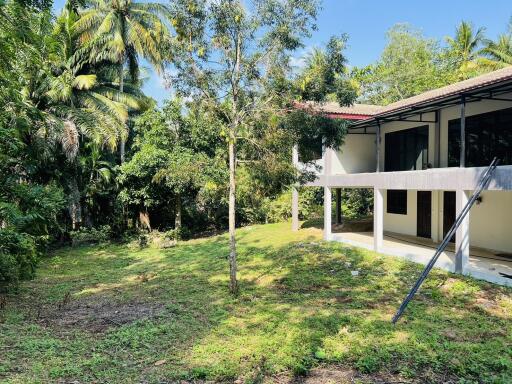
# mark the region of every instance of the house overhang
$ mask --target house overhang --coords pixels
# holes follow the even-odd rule
[[[371,134],[375,134],[377,125],[389,122],[398,121],[432,123],[437,122],[437,115],[435,112],[441,109],[453,106],[484,100],[508,101],[512,102],[512,98],[503,97],[503,95],[512,92],[512,78],[492,84],[487,84],[469,89],[458,91],[438,97],[415,103],[394,109],[388,110],[374,115],[367,119],[354,121],[349,125],[349,133]],[[426,118],[425,115],[431,114],[433,111],[435,114],[434,118]]]

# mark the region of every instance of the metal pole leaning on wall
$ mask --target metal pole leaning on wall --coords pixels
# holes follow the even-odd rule
[[[450,240],[462,222],[481,192],[485,189],[490,181],[499,162],[499,160],[495,157],[489,166],[481,177],[476,189],[474,193],[465,206],[444,238],[442,242],[437,249],[433,257],[426,266],[418,279],[400,306],[397,312],[392,319],[392,323],[395,324],[403,314],[408,304],[412,299],[427,276],[448,244]]]

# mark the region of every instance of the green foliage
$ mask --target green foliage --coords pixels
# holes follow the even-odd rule
[[[110,225],[105,225],[97,228],[92,227],[90,228],[82,228],[76,231],[71,231],[70,236],[72,240],[72,245],[77,246],[89,244],[93,244],[104,243],[111,239],[112,235],[112,231]]]
[[[282,120],[283,129],[291,133],[294,140],[298,144],[301,161],[306,162],[316,159],[319,148],[319,144],[323,143],[325,146],[338,149],[343,145],[344,139],[347,132],[347,121],[340,119],[332,119],[321,114],[317,114],[307,110],[295,110],[286,115]]]
[[[0,291],[5,290],[17,284],[20,279],[29,279],[34,277],[37,260],[36,244],[32,236],[10,229],[2,228],[0,231]]]
[[[481,73],[482,69],[479,60],[482,53],[482,47],[485,40],[485,28],[478,28],[476,31],[471,23],[463,21],[457,26],[454,37],[446,37],[448,45],[446,54],[454,67],[456,71],[459,80],[463,80],[472,77]]]
[[[306,65],[295,81],[295,85],[299,99],[303,100],[320,102],[330,99],[336,99],[340,105],[349,105],[353,104],[357,96],[355,85],[348,76],[348,71],[346,67],[347,61],[343,53],[348,39],[348,35],[343,35],[339,37],[335,36],[331,37],[325,49],[315,48],[306,58]]]
[[[342,192],[343,216],[350,219],[354,218],[358,218],[370,216],[373,211],[373,190],[369,189],[361,188],[352,188],[348,189],[343,189]]]
[[[299,220],[312,219],[321,217],[323,210],[322,202],[319,198],[318,189],[309,187],[308,188],[304,188],[299,191]],[[266,221],[272,223],[286,221],[291,218],[291,191],[287,191],[274,199],[267,200],[264,209]]]
[[[387,32],[387,44],[379,59],[376,63],[364,68],[353,71],[353,78],[359,82],[359,86],[362,93],[362,98],[374,104],[385,105],[420,93],[428,90],[437,88],[455,81],[456,77],[450,63],[444,59],[443,52],[436,40],[426,38],[417,30],[406,24],[397,24]]]
[[[175,228],[165,232],[165,237],[166,239],[175,241],[188,240],[191,236],[191,234],[189,230],[185,227],[180,227],[182,228]]]

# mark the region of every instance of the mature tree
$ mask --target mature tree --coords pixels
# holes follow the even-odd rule
[[[470,22],[463,21],[457,26],[454,37],[447,37],[446,40],[448,44],[448,55],[458,72],[458,76],[460,80],[469,78],[479,73],[480,68],[479,63],[479,58],[482,53],[482,46],[485,40],[485,28],[481,27],[475,30],[474,26]]]
[[[325,100],[336,101],[343,105],[348,105],[352,104],[357,96],[355,85],[351,81],[348,75],[347,61],[343,52],[345,48],[348,37],[346,34],[339,37],[335,36],[331,37],[325,49],[317,47],[312,52],[308,53],[305,59],[305,66],[299,74],[296,83],[297,92],[299,100],[303,100],[320,102]]]
[[[77,32],[81,34],[81,42],[86,45],[92,62],[100,62],[107,61],[117,63],[118,67],[118,79],[120,93],[124,91],[125,66],[127,66],[132,81],[136,81],[139,74],[138,58],[142,57],[148,60],[158,72],[162,69],[165,59],[162,55],[163,46],[168,43],[169,33],[165,19],[170,15],[167,6],[157,3],[136,2],[131,0],[87,0],[85,8],[80,10],[80,17],[76,22],[74,26]],[[120,145],[120,153],[121,163],[125,158],[125,140],[122,138]]]
[[[53,60],[51,64],[53,76],[48,82],[48,89],[44,95],[48,97],[46,110],[54,116],[57,121],[62,121],[62,128],[48,132],[47,137],[52,135],[61,142],[69,162],[70,174],[68,184],[70,200],[69,210],[74,230],[82,223],[82,206],[81,202],[83,195],[79,183],[79,165],[76,161],[81,136],[93,141],[97,145],[101,146],[106,145],[111,149],[116,148],[118,142],[123,141],[126,136],[126,123],[129,109],[139,109],[141,105],[140,99],[126,93],[122,93],[114,88],[110,79],[105,79],[91,71],[92,67],[87,62],[88,57],[81,52],[75,27],[79,17],[72,7],[72,3],[68,1],[62,13],[57,19],[52,36],[55,41],[55,49],[52,56]]]
[[[205,126],[187,107],[180,98],[166,102],[162,109],[149,110],[136,119],[135,126],[134,154],[130,160],[122,165],[119,177],[122,187],[120,198],[127,204],[137,209],[137,214],[150,224],[150,209],[171,205],[174,213],[174,227],[179,235],[182,224],[182,208],[184,198],[189,203],[195,199],[207,182],[216,183],[215,173],[220,169],[217,159],[217,151],[220,141],[216,136],[212,137],[210,130],[216,130],[215,126]]]
[[[250,141],[252,128],[261,115],[275,109],[284,91],[281,86],[285,84],[283,80],[289,68],[289,53],[301,46],[301,39],[309,33],[317,10],[317,0],[255,0],[251,1],[233,0],[180,0],[171,2],[175,29],[178,34],[174,54],[176,61],[177,75],[173,79],[179,91],[206,105],[224,120],[224,135],[227,142],[230,174],[229,195],[230,290],[234,293],[238,290],[235,236],[235,213],[237,145],[240,140]]]
[[[435,40],[425,38],[420,32],[406,24],[397,24],[388,31],[387,36],[388,42],[380,58],[376,63],[364,68],[355,69],[352,74],[354,79],[359,82],[363,99],[375,104],[385,105],[450,83],[455,80],[453,71],[442,58],[442,53],[438,44]]]
[[[480,59],[482,64],[491,68],[492,69],[497,69],[512,65],[512,17],[509,22],[507,32],[499,35],[496,41],[486,40],[486,44],[482,51],[483,57]]]

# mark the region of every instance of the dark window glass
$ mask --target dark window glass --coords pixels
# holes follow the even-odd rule
[[[385,134],[385,171],[396,171],[417,170],[426,169],[428,166],[428,126],[421,126],[423,127],[414,128]]]
[[[387,213],[400,214],[407,215],[407,190],[387,190]]]
[[[512,164],[512,108],[466,117],[466,167],[488,166],[495,156],[500,159],[502,165],[508,165]],[[449,120],[448,127],[448,166],[459,166],[460,162],[460,119]]]

